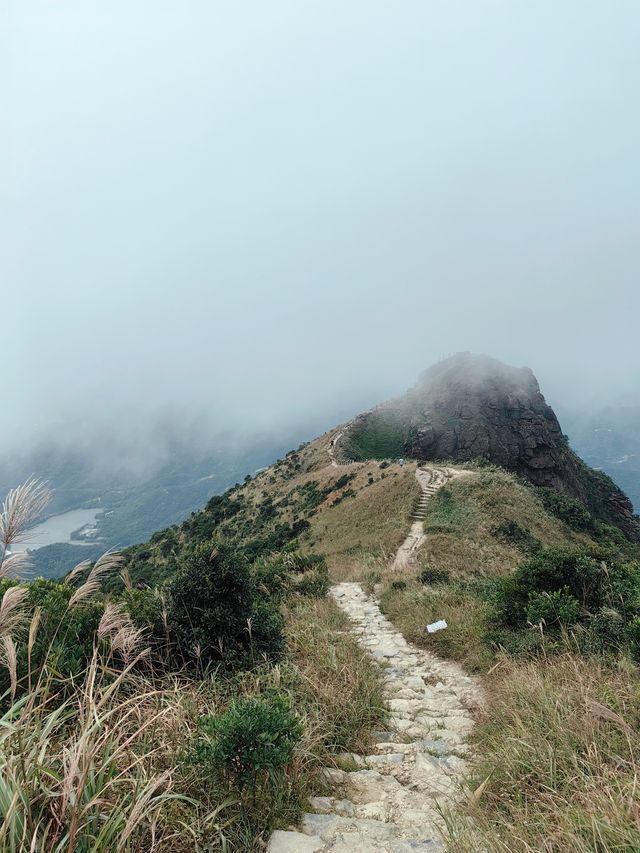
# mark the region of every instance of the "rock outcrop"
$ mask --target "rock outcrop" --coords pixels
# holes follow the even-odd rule
[[[631,539],[640,541],[640,525],[628,498],[607,476],[588,467],[571,449],[552,408],[545,401],[533,372],[528,368],[511,367],[487,356],[461,353],[434,365],[422,375],[417,385],[404,395],[356,419],[349,439],[352,447],[358,447],[358,430],[367,435],[369,442],[375,430],[393,435],[408,457],[429,461],[452,460],[462,462],[483,458],[522,476],[535,485],[551,487],[562,494],[579,499],[597,517],[620,528]]]

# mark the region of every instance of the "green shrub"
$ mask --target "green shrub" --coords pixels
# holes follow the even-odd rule
[[[624,643],[625,625],[624,618],[621,613],[610,607],[603,607],[589,618],[588,623],[583,630],[576,634],[580,649],[585,652],[601,654],[613,650],[619,650]]]
[[[269,776],[285,769],[292,761],[295,747],[302,735],[302,726],[292,711],[288,699],[283,695],[275,692],[264,697],[252,697],[235,700],[224,714],[216,717],[209,715],[200,718],[199,725],[206,738],[198,739],[193,756],[197,762],[207,765],[212,776],[221,776],[241,792],[248,788],[254,796],[259,785]]]
[[[39,578],[26,584],[27,594],[24,608],[30,620],[36,609],[40,608],[40,617],[33,639],[29,662],[27,643],[21,642],[17,644],[17,675],[19,691],[27,687],[28,675],[30,670],[33,678],[45,667],[61,681],[82,676],[93,653],[97,630],[104,608],[100,602],[90,600],[69,608],[69,601],[74,591],[72,587],[55,580]],[[5,692],[9,685],[8,670],[0,666],[0,694]],[[16,585],[15,581],[0,581],[0,599],[9,587]]]
[[[280,660],[283,656],[285,651],[284,622],[281,612],[269,603],[256,599],[253,603],[248,622],[249,645],[247,663],[255,664],[258,660],[275,661]]]
[[[425,585],[449,584],[450,578],[449,572],[430,566],[425,566],[422,570],[419,577],[421,583]]]
[[[578,620],[580,605],[576,598],[565,590],[534,592],[530,594],[526,611],[527,619],[531,624],[543,624],[547,627],[569,626],[575,624]]]
[[[297,582],[294,586],[294,591],[299,595],[310,598],[322,598],[327,594],[329,587],[329,578],[327,565],[323,565],[304,574]]]
[[[404,580],[397,580],[396,581],[392,581],[391,585],[391,589],[395,591],[401,591],[407,588],[407,584]]]
[[[548,630],[558,630],[563,626],[576,625],[575,638],[583,651],[600,653],[621,647],[627,642],[632,646],[633,628],[629,627],[640,614],[640,569],[638,565],[602,561],[582,552],[548,548],[521,564],[512,576],[498,579],[490,585],[487,597],[490,604],[490,621],[495,629],[516,633],[526,627],[527,622],[537,624],[544,622]]]
[[[259,657],[275,660],[281,656],[283,649],[282,619],[274,605],[271,609],[261,600],[247,560],[224,545],[212,550],[210,545],[200,545],[187,554],[169,588],[168,616],[179,654],[186,661],[198,660],[202,666],[218,661],[229,667],[249,664]]]
[[[329,575],[325,557],[318,555],[304,555],[294,551],[274,555],[268,559],[259,561],[253,568],[255,578],[259,588],[276,601],[281,601],[291,596],[298,595],[318,598],[326,596],[329,586]]]
[[[276,602],[280,602],[284,600],[289,592],[291,583],[289,567],[282,554],[278,554],[271,557],[258,559],[253,566],[253,574],[258,590]]]
[[[587,531],[592,529],[593,521],[591,514],[583,504],[579,501],[561,494],[549,487],[538,487],[537,492],[546,511],[563,521],[572,529],[578,531]]]
[[[135,626],[139,628],[148,628],[152,636],[163,637],[165,633],[163,614],[163,601],[158,591],[150,588],[126,588],[122,594],[122,601]]]

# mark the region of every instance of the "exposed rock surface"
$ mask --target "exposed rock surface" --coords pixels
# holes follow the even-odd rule
[[[483,699],[477,683],[455,664],[445,662],[409,644],[382,614],[376,602],[357,583],[342,583],[332,588],[331,593],[337,603],[351,618],[360,643],[376,659],[386,666],[384,677],[390,711],[389,730],[379,733],[376,752],[366,756],[348,756],[350,766],[358,768],[348,772],[330,767],[325,771],[335,790],[335,796],[316,798],[310,802],[314,811],[304,815],[300,832],[275,832],[270,839],[267,853],[292,853],[298,851],[319,853],[433,853],[444,850],[442,839],[443,821],[439,809],[453,804],[460,790],[460,783],[467,769],[467,738],[473,726],[470,709],[480,704]]]
[[[528,368],[514,368],[486,356],[462,353],[434,365],[422,375],[417,385],[404,396],[385,404],[357,419],[351,429],[351,441],[357,446],[357,431],[395,430],[406,456],[426,461],[449,460],[460,462],[483,458],[524,477],[535,485],[551,487],[563,494],[579,499],[598,517],[621,528],[630,539],[640,540],[640,526],[628,498],[607,476],[588,467],[570,448],[554,412],[545,401],[533,372]]]

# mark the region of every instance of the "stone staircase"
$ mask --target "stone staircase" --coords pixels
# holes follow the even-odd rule
[[[467,768],[467,738],[473,726],[470,709],[482,703],[481,693],[476,683],[455,664],[445,662],[408,643],[383,615],[376,602],[356,583],[341,583],[331,588],[331,596],[351,620],[360,645],[385,667],[384,673],[385,691],[390,711],[388,731],[378,732],[375,751],[365,756],[351,754],[344,756],[352,770],[327,768],[323,771],[336,792],[334,796],[313,798],[310,802],[312,811],[304,815],[299,831],[275,831],[267,848],[268,853],[428,853],[444,850],[442,835],[444,825],[441,810],[454,804]]]
[[[424,521],[429,502],[435,493],[450,480],[454,473],[448,469],[438,467],[417,467],[415,474],[421,489],[420,499],[411,519],[412,523],[410,531],[405,540],[398,550],[393,563],[393,570],[399,570],[409,568],[415,561],[419,550],[425,541],[424,526]]]

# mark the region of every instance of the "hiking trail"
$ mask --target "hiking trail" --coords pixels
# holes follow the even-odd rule
[[[343,755],[356,770],[347,771],[328,767],[323,771],[336,790],[336,796],[310,799],[312,811],[303,816],[300,831],[277,831],[272,834],[267,853],[434,853],[444,850],[441,833],[444,823],[439,809],[454,805],[467,769],[467,739],[473,725],[470,709],[481,705],[482,695],[477,683],[456,664],[443,661],[407,642],[381,612],[376,601],[356,583],[339,583],[329,591],[337,605],[350,617],[360,645],[384,666],[385,693],[390,711],[388,730],[376,734],[376,749],[371,755]]]

